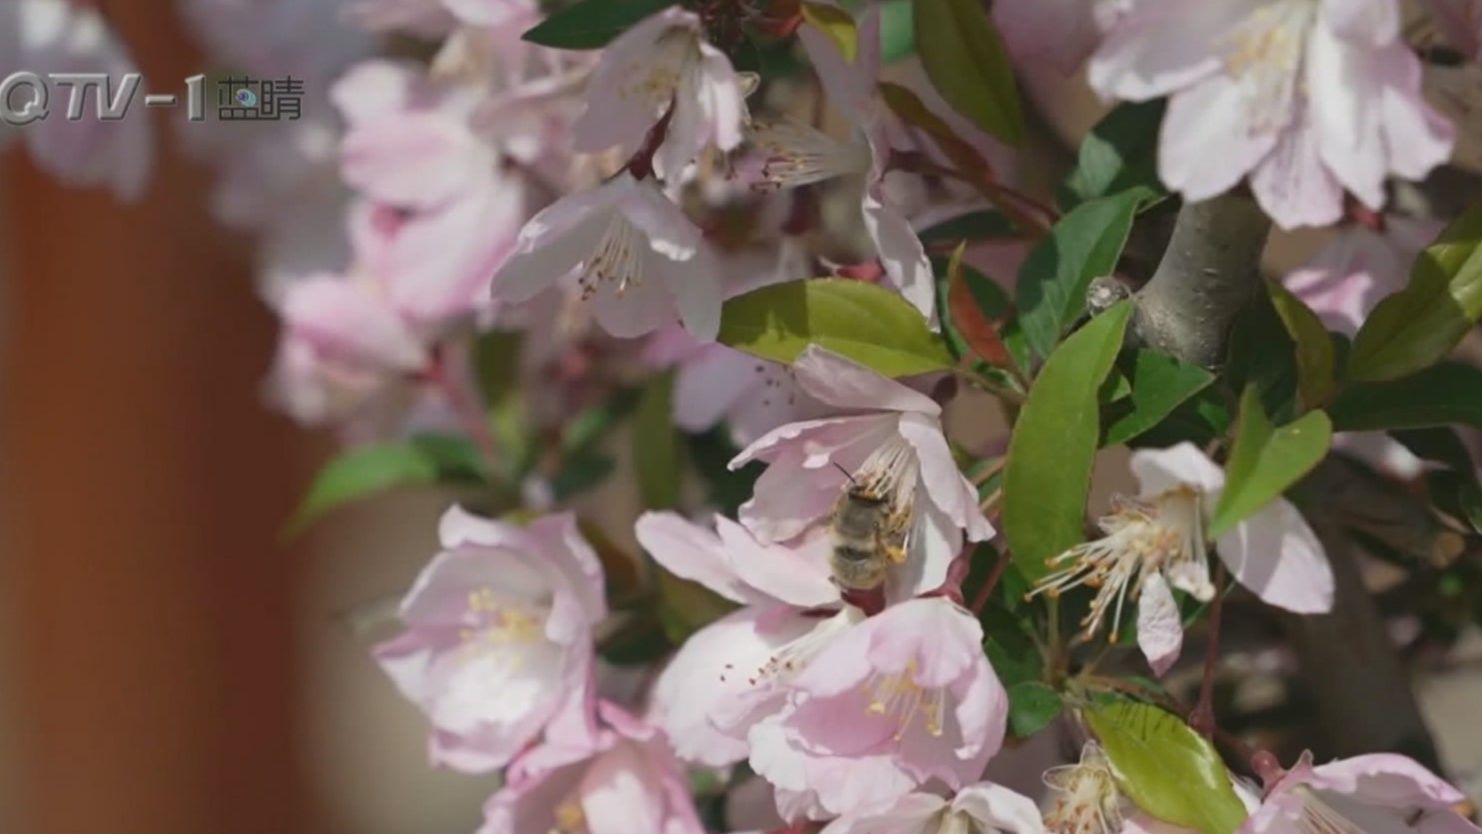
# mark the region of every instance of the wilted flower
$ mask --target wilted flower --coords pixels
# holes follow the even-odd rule
[[[591,629],[606,613],[601,566],[569,514],[545,516],[524,527],[478,518],[455,506],[444,515],[439,529],[443,549],[426,568],[400,607],[406,631],[375,649],[375,657],[405,695],[420,706],[433,726],[430,749],[433,762],[466,771],[485,771],[504,766],[554,722],[579,727],[589,719],[593,651]]]

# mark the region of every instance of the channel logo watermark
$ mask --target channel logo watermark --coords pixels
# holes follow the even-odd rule
[[[104,73],[39,73],[19,70],[0,80],[0,123],[22,128],[54,117],[76,122],[91,118],[101,122],[120,121],[126,118],[139,96],[144,76],[136,72],[114,76]],[[295,78],[261,79],[242,76],[217,80],[215,118],[221,121],[262,121],[295,120],[301,118],[304,81]],[[207,115],[207,77],[203,74],[184,78],[184,107],[188,122],[205,122]],[[175,94],[153,93],[142,96],[145,108],[180,108],[183,98]]]

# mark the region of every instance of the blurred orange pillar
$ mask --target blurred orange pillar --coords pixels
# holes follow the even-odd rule
[[[33,170],[20,152],[7,153],[0,182],[9,225],[4,372],[0,380],[0,455],[15,607],[0,614],[18,654],[11,703],[19,712],[23,834],[286,834],[314,831],[295,749],[297,710],[292,618],[297,561],[275,538],[302,481],[293,462],[300,433],[263,407],[258,389],[271,354],[273,322],[256,298],[241,242],[213,226],[205,211],[206,176],[166,150],[143,204],[121,208],[107,194],[64,190]],[[172,18],[169,0],[136,0],[115,21],[149,79],[181,79],[202,69]],[[173,127],[161,121],[159,133],[168,145]]]

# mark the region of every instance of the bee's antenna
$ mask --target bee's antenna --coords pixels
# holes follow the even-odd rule
[[[836,461],[831,460],[830,462],[842,473],[844,474],[851,484],[856,484],[855,478],[852,474]]]

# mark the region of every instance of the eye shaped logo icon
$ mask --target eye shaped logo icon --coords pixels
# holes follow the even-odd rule
[[[255,107],[258,102],[258,97],[252,90],[245,88],[240,88],[235,91],[234,96],[235,100],[240,106],[247,107]]]

